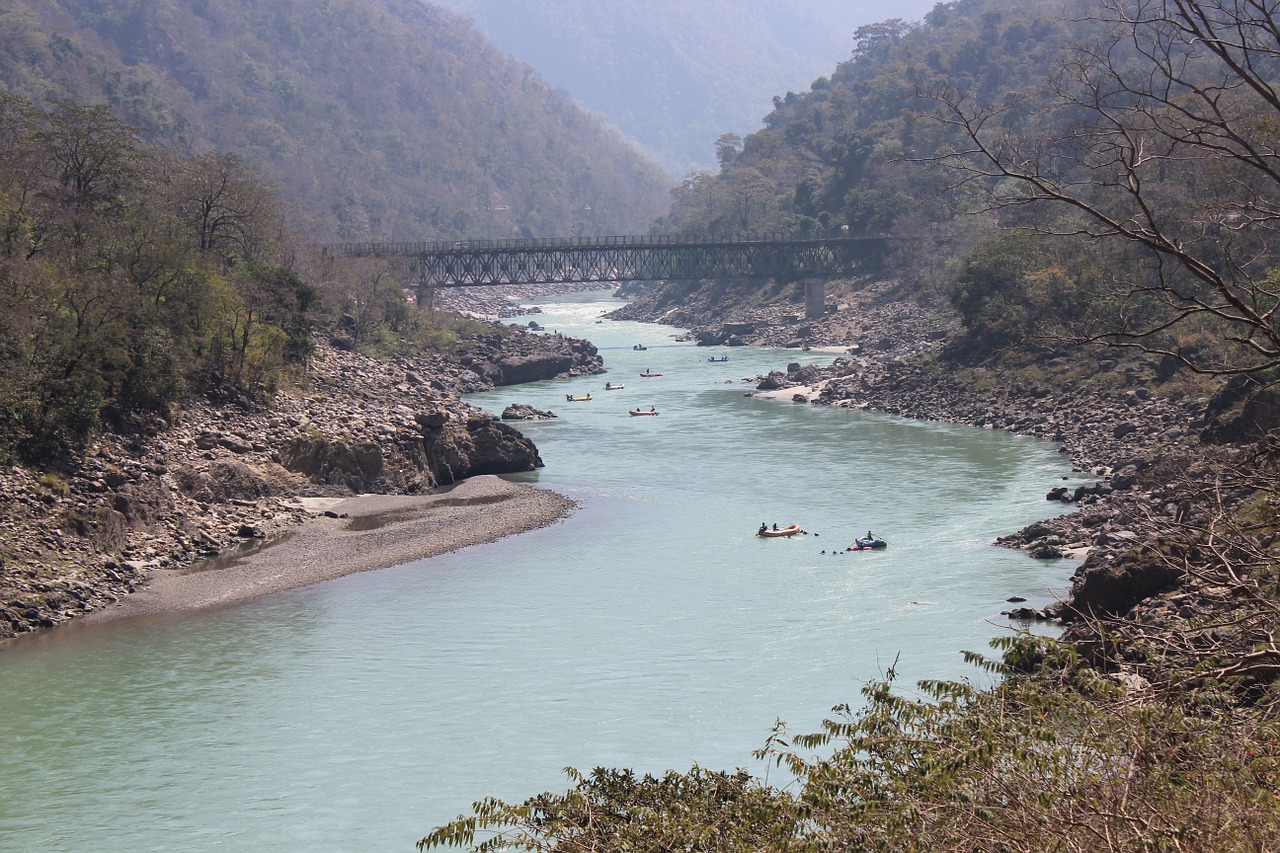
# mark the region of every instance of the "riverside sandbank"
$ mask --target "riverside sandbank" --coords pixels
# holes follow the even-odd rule
[[[222,606],[355,573],[400,565],[547,526],[567,516],[575,506],[571,500],[552,492],[486,475],[472,478],[430,495],[361,495],[345,498],[303,498],[305,508],[318,514],[266,546],[241,554],[180,568],[154,570],[145,585],[113,606],[87,615],[83,621],[94,622],[157,613]]]

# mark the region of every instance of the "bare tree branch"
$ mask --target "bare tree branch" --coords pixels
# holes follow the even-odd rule
[[[986,209],[1009,212],[1043,204],[1059,210],[1056,220],[1034,225],[1041,233],[1093,240],[1118,240],[1135,248],[1147,259],[1147,268],[1127,276],[1125,297],[1163,309],[1137,321],[1131,315],[1095,335],[1097,340],[1175,354],[1201,372],[1231,374],[1280,366],[1280,300],[1273,268],[1280,211],[1280,114],[1280,42],[1275,3],[1262,0],[1101,0],[1102,12],[1093,22],[1108,34],[1096,43],[1075,47],[1043,91],[1028,96],[1040,110],[1039,134],[1007,128],[1002,120],[1013,105],[983,106],[966,94],[943,90],[920,93],[936,105],[938,121],[963,144],[927,160],[953,169],[952,188],[976,197]],[[1229,346],[1229,358],[1190,357],[1157,340],[1182,323],[1197,318],[1216,323]]]

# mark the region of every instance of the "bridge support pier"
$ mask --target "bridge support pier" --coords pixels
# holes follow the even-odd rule
[[[810,320],[819,319],[825,315],[825,279],[807,279],[804,283],[805,305],[805,319]]]

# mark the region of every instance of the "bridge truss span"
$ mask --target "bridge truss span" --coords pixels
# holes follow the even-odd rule
[[[328,247],[335,252],[356,256],[402,257],[413,263],[417,285],[431,287],[458,287],[569,282],[611,282],[704,279],[762,279],[797,280],[846,277],[870,271],[880,264],[887,240],[881,237],[849,237],[804,239],[704,240],[653,236],[645,237],[607,237],[588,240],[530,240],[462,241],[447,243],[351,243]]]

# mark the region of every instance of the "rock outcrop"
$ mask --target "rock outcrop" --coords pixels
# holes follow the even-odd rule
[[[527,404],[514,403],[507,406],[501,414],[501,420],[549,420],[557,417],[554,413],[548,410],[539,410]]]
[[[553,334],[544,336],[496,334],[472,338],[470,350],[459,359],[459,364],[474,374],[491,387],[526,383],[559,377],[593,375],[605,372],[602,361],[595,346],[588,341]]]

